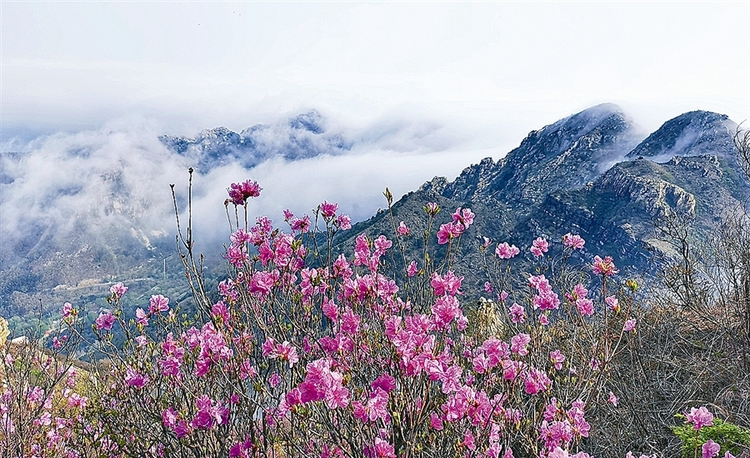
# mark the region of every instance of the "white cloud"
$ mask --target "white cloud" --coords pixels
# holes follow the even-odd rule
[[[631,105],[647,126],[689,110],[706,109],[724,113],[737,120],[750,118],[750,54],[747,49],[750,32],[743,22],[750,12],[748,3],[692,4],[599,4],[495,3],[463,4],[173,3],[11,3],[3,4],[3,125],[7,130],[32,125],[48,130],[94,128],[113,118],[135,114],[157,119],[165,126],[184,134],[220,124],[236,130],[276,115],[316,108],[361,126],[395,108],[419,111],[457,123],[518,124],[505,140],[514,139],[542,123],[556,120],[574,111],[606,101]]]
[[[371,215],[382,203],[380,194],[387,185],[397,194],[412,190],[434,175],[456,176],[462,168],[486,156],[500,157],[514,147],[529,131],[601,102],[616,102],[651,132],[667,119],[697,108],[724,113],[739,122],[750,117],[750,31],[744,22],[750,11],[749,3],[692,4],[406,3],[135,3],[5,2],[2,8],[2,91],[0,105],[3,152],[28,146],[29,155],[18,165],[3,158],[3,174],[15,176],[16,182],[2,185],[3,230],[20,221],[40,221],[65,226],[79,212],[106,221],[120,196],[118,212],[138,214],[146,227],[172,228],[168,183],[185,183],[187,163],[158,144],[157,134],[192,135],[205,128],[225,126],[235,131],[316,108],[331,121],[330,128],[360,142],[348,156],[320,157],[299,162],[271,161],[250,172],[229,166],[196,179],[197,209],[221,226],[225,217],[214,213],[229,182],[254,177],[266,188],[253,211],[278,215],[283,207],[305,212],[324,199],[337,200],[358,219]],[[77,148],[90,153],[85,159],[70,152]],[[49,135],[27,144],[41,132]]]
[[[60,133],[35,139],[24,147],[20,155],[3,154],[3,178],[0,188],[1,231],[11,240],[19,240],[34,233],[41,239],[57,237],[62,240],[74,232],[85,239],[98,240],[134,229],[149,237],[176,233],[169,184],[175,184],[181,209],[185,211],[189,160],[165,148],[157,138],[163,128],[155,121],[138,118],[128,118],[109,123],[100,129],[69,134]],[[357,221],[374,214],[384,203],[382,193],[387,185],[397,197],[414,189],[436,175],[456,176],[467,165],[489,155],[499,156],[499,151],[478,149],[436,121],[412,124],[405,120],[389,120],[359,129],[348,129],[335,122],[327,123],[340,129],[354,146],[347,154],[321,156],[295,161],[275,158],[248,170],[234,162],[194,176],[194,219],[197,238],[206,244],[221,244],[229,233],[223,204],[229,183],[256,179],[264,189],[262,196],[248,205],[252,218],[266,213],[281,224],[281,211],[288,208],[298,214],[307,213],[324,200],[335,201]],[[269,129],[282,135],[289,135],[284,129]]]

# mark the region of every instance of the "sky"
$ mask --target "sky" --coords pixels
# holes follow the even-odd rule
[[[378,131],[377,140],[358,148],[346,157],[321,157],[298,163],[275,160],[249,171],[230,167],[204,179],[205,208],[220,200],[228,182],[251,177],[265,183],[267,204],[256,211],[279,213],[284,206],[303,212],[324,199],[337,200],[359,220],[382,206],[381,190],[387,185],[399,196],[438,174],[452,179],[465,167],[489,155],[497,160],[518,144],[529,132],[598,103],[612,102],[621,106],[647,133],[682,112],[700,109],[724,113],[738,123],[750,118],[750,2],[713,3],[410,3],[26,2],[0,1],[1,22],[0,151],[26,151],[39,160],[18,164],[4,159],[4,172],[15,180],[1,191],[4,220],[14,219],[32,199],[40,217],[46,215],[41,196],[60,190],[52,176],[68,173],[73,176],[65,189],[80,189],[81,199],[101,191],[76,182],[75,176],[97,177],[114,164],[140,164],[130,184],[154,200],[164,199],[165,182],[184,181],[181,165],[154,140],[159,134],[193,135],[203,129],[224,126],[236,131],[259,123],[272,124],[312,109],[320,111],[330,129],[352,136]],[[72,160],[67,153],[82,143],[93,152],[91,161]],[[75,201],[70,212],[83,205]]]

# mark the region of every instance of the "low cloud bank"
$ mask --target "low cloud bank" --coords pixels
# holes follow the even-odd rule
[[[23,257],[39,243],[64,240],[74,235],[76,240],[100,243],[117,234],[135,234],[147,244],[148,240],[176,234],[170,184],[175,184],[179,206],[184,212],[187,200],[188,168],[196,165],[194,156],[176,153],[158,139],[164,133],[156,123],[141,118],[113,121],[99,129],[69,134],[61,133],[39,137],[27,142],[12,139],[2,146],[0,157],[0,230],[17,257]],[[206,246],[224,242],[229,232],[223,204],[229,183],[249,179],[257,180],[264,189],[260,198],[253,200],[248,208],[252,217],[266,214],[280,224],[282,211],[287,208],[299,214],[308,212],[324,200],[339,202],[341,211],[350,214],[355,221],[366,219],[384,205],[383,190],[387,186],[398,196],[415,189],[435,175],[454,177],[466,166],[487,156],[497,156],[500,151],[474,148],[466,145],[461,135],[436,122],[397,121],[377,122],[358,130],[333,125],[347,142],[346,152],[335,154],[321,154],[296,160],[277,156],[248,168],[235,158],[195,174],[193,182],[193,210],[197,240]]]

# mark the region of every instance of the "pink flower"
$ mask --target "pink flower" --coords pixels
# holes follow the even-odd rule
[[[430,427],[440,432],[443,428],[443,422],[441,418],[434,412],[432,412],[430,418]]]
[[[230,448],[229,453],[229,458],[248,458],[251,456],[250,452],[252,451],[253,445],[252,441],[248,438],[243,442],[237,442]]]
[[[186,436],[190,434],[191,430],[189,425],[187,424],[186,420],[182,419],[177,424],[174,429],[175,433],[179,439]]]
[[[721,446],[710,439],[702,445],[702,458],[712,458],[718,455],[720,451]]]
[[[562,368],[562,364],[565,360],[566,359],[563,353],[559,350],[555,350],[551,352],[550,353],[550,358],[553,363],[556,370],[561,370]]]
[[[462,444],[466,447],[471,450],[476,450],[475,438],[469,429],[467,429],[464,435],[464,439]]]
[[[438,244],[445,244],[449,241],[453,239],[457,238],[464,232],[465,228],[464,226],[458,223],[448,223],[441,225],[437,235]]]
[[[451,295],[451,296],[459,294],[461,285],[464,278],[463,276],[459,277],[449,270],[442,276],[436,272],[432,275],[430,283],[434,290],[436,296]]]
[[[121,282],[114,284],[110,289],[111,295],[112,295],[112,299],[115,300],[119,299],[127,292],[128,288]]]
[[[386,393],[390,393],[396,386],[395,379],[391,376],[387,374],[383,374],[372,382],[371,386],[374,391],[377,387]]]
[[[148,377],[143,375],[139,373],[135,370],[131,368],[126,369],[126,374],[124,378],[125,382],[129,385],[139,389],[146,385],[149,381]]]
[[[440,208],[437,203],[432,202],[428,202],[423,208],[423,209],[429,216],[433,217],[439,213],[440,209]]]
[[[62,312],[63,319],[67,319],[72,316],[74,316],[77,314],[77,310],[73,308],[72,304],[68,302],[67,302],[63,305]]]
[[[245,205],[246,199],[253,197],[258,197],[262,188],[254,181],[247,180],[242,183],[232,183],[228,191],[229,197],[235,205]]]
[[[86,407],[88,400],[87,396],[82,396],[77,393],[72,393],[68,400],[68,406],[72,408],[79,408],[77,409],[82,410]]]
[[[307,373],[304,381],[299,385],[300,395],[300,400],[304,403],[325,400],[330,409],[334,409],[338,407],[345,407],[349,404],[350,398],[350,393],[348,389],[343,386],[343,374],[330,370],[334,360],[328,358],[323,358],[312,362],[307,365]]]
[[[619,271],[615,266],[613,260],[611,256],[607,256],[603,259],[597,255],[594,259],[592,269],[595,274],[599,274],[605,276],[612,276],[618,273]]]
[[[343,214],[338,216],[337,221],[338,225],[341,230],[350,230],[352,226],[352,224],[351,226],[352,221],[349,215]]]
[[[389,423],[390,417],[387,410],[388,398],[388,394],[380,388],[374,390],[365,408],[367,415],[367,419],[372,422],[376,422],[380,418],[385,424]]]
[[[701,407],[697,409],[693,407],[690,412],[685,414],[687,418],[686,423],[692,423],[695,430],[700,430],[704,426],[712,426],[714,417],[712,413],[705,407]]]
[[[279,272],[275,269],[273,272],[261,271],[257,271],[253,274],[248,291],[259,297],[263,297],[270,293],[279,277]]]
[[[338,308],[334,301],[330,300],[326,297],[324,297],[323,302],[321,308],[323,312],[326,317],[333,321],[337,320],[339,315]]]
[[[397,233],[400,235],[404,236],[408,236],[410,233],[410,228],[406,226],[405,222],[401,221],[397,229]]]
[[[583,249],[585,242],[583,238],[579,235],[575,235],[568,233],[563,236],[563,246],[570,247],[574,249]]]
[[[295,347],[291,345],[288,341],[284,341],[284,342],[276,346],[275,353],[278,358],[283,361],[288,361],[290,369],[295,363],[299,361],[299,358]]]
[[[341,317],[341,330],[348,334],[356,334],[359,332],[359,328],[361,320],[361,316],[356,314],[347,306],[344,312]]]
[[[532,368],[524,373],[524,383],[525,393],[533,395],[538,393],[541,391],[546,391],[551,388],[552,382],[548,377],[546,373],[535,368]]]
[[[115,317],[109,312],[106,313],[98,315],[100,316],[96,319],[95,323],[97,330],[104,330],[111,331],[113,325],[115,321]]]
[[[453,296],[446,295],[438,298],[432,308],[432,313],[435,320],[435,323],[438,329],[444,329],[455,319],[459,317],[462,313],[458,299]]]
[[[594,314],[594,310],[593,301],[587,298],[581,298],[575,301],[576,305],[579,312],[584,316],[590,316]]]
[[[623,329],[624,332],[630,332],[635,330],[636,324],[636,320],[635,318],[627,320],[624,324]]]
[[[145,311],[141,308],[137,308],[136,311],[136,319],[137,323],[143,326],[147,326],[149,324],[149,320],[147,315]]]
[[[543,237],[539,237],[533,241],[530,250],[535,257],[540,257],[544,253],[548,252],[549,244],[546,239],[542,238]]]
[[[529,335],[524,333],[521,333],[511,338],[511,351],[518,354],[520,356],[524,356],[528,354],[527,346],[532,338]]]
[[[503,376],[505,380],[512,381],[516,379],[520,372],[523,367],[523,363],[519,361],[515,361],[508,359],[502,360]]]
[[[392,247],[392,242],[383,235],[379,235],[373,242],[374,249],[373,251],[373,255],[378,257],[386,254],[387,250]]]
[[[519,323],[523,323],[526,317],[525,310],[524,308],[516,303],[514,303],[510,308],[511,321],[516,324]]]
[[[418,273],[418,269],[417,264],[415,261],[411,261],[407,268],[407,274],[410,278],[414,276]]]
[[[607,296],[605,299],[606,304],[610,307],[610,309],[616,312],[619,312],[621,308],[620,307],[618,299],[614,295],[612,296]]]
[[[502,259],[510,259],[514,257],[520,253],[520,250],[514,245],[510,245],[506,242],[497,245],[495,252],[498,257]]]
[[[338,204],[334,203],[330,203],[327,201],[325,201],[318,206],[325,220],[327,220],[333,217],[336,213],[338,209]]]
[[[384,440],[376,436],[374,443],[374,452],[371,456],[374,458],[396,458],[394,448],[391,444]]]
[[[34,404],[41,404],[41,402],[44,398],[44,390],[37,386],[35,386],[30,390],[27,389],[27,399],[29,403]]]
[[[612,404],[612,405],[616,407],[618,404],[618,400],[617,396],[615,396],[613,392],[610,391],[609,393],[608,402]]]
[[[225,324],[229,323],[230,316],[229,311],[226,305],[222,300],[212,306],[212,316],[217,320],[221,320],[221,323]]]
[[[154,295],[150,297],[149,307],[149,311],[153,314],[157,314],[161,312],[165,312],[169,310],[169,300],[167,297],[160,295]]]
[[[231,264],[240,269],[249,259],[245,246],[239,247],[233,245],[227,248],[227,252],[224,256]]]
[[[469,208],[463,209],[459,206],[452,215],[453,221],[455,223],[460,223],[463,227],[465,229],[472,225],[475,217],[475,215]]]
[[[230,235],[231,244],[236,247],[240,247],[251,240],[251,235],[247,233],[244,229],[240,228],[234,233]]]

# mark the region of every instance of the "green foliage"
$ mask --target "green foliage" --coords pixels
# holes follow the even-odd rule
[[[710,439],[722,446],[718,457],[723,457],[727,451],[738,457],[745,451],[750,451],[750,428],[746,428],[724,421],[720,419],[714,418],[712,426],[705,426],[696,432],[692,425],[687,423],[679,426],[674,426],[671,428],[674,433],[682,442],[682,454],[683,458],[691,458],[696,456],[696,449],[700,454],[700,447]],[[685,416],[677,413],[676,417],[685,421]]]

